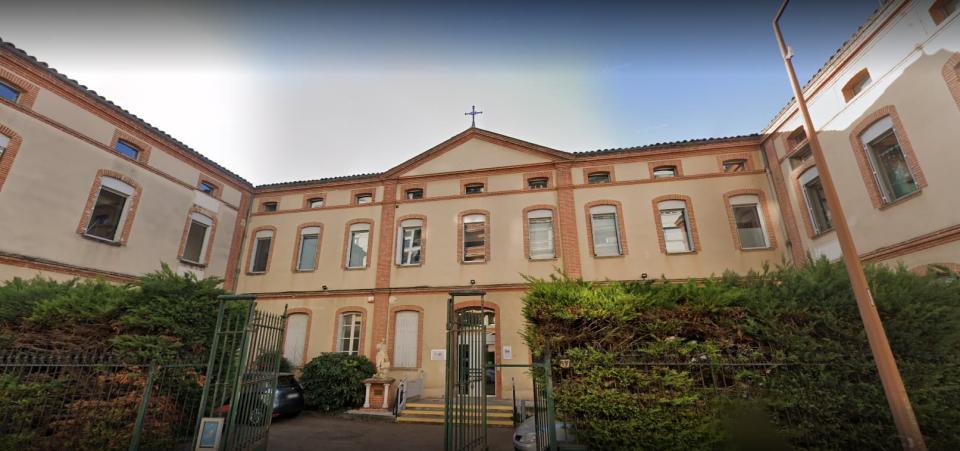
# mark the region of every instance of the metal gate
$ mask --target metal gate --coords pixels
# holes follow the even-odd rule
[[[198,431],[204,418],[217,418],[224,423],[219,442],[219,450],[255,450],[266,449],[268,430],[271,423],[285,322],[286,306],[282,315],[256,310],[256,295],[229,295],[220,297],[217,325],[211,348],[197,422]]]
[[[447,315],[447,338],[446,361],[444,450],[449,451],[460,451],[487,450],[487,395],[486,372],[493,369],[486,350],[487,324],[484,307],[485,292],[480,290],[464,290],[449,292]],[[457,297],[480,297],[479,307],[458,311],[454,308]]]

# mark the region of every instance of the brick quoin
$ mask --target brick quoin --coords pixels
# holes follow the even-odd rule
[[[389,293],[381,290],[390,287],[391,272],[393,259],[394,239],[393,227],[395,223],[397,203],[397,180],[388,180],[384,184],[377,255],[375,286],[377,290],[374,295],[373,322],[373,332],[370,355],[373,348],[382,340],[387,341],[387,337],[389,317]]]
[[[579,248],[575,205],[571,169],[571,164],[558,164],[556,173],[557,185],[558,220],[560,228],[560,239],[563,269],[567,276],[577,279],[582,277],[582,272]]]

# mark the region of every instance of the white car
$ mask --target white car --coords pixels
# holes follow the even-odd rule
[[[542,451],[548,450],[547,436],[546,431],[544,431],[540,450],[537,450],[535,418],[531,416],[518,425],[513,436],[513,443],[516,451]],[[574,443],[576,440],[569,425],[563,422],[555,422],[556,438],[558,443]]]

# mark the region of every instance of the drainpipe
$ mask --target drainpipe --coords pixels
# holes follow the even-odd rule
[[[867,280],[834,183],[805,100],[792,63],[792,50],[786,45],[779,26],[779,21],[789,1],[784,0],[773,21],[773,27],[798,108],[803,120],[803,124],[829,208],[832,212],[833,224],[860,314],[888,403],[904,450],[926,450],[926,446],[871,294]]]

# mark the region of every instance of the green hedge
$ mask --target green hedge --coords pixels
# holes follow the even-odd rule
[[[900,448],[843,265],[820,260],[800,268],[786,267],[740,276],[729,274],[705,281],[680,284],[658,281],[630,283],[591,283],[557,276],[549,280],[531,279],[523,310],[528,323],[525,337],[533,350],[549,346],[554,356],[558,414],[577,425],[580,438],[596,449],[722,449],[726,448],[895,449]],[[867,268],[872,291],[930,449],[949,449],[960,442],[960,317],[960,281],[956,274],[933,274],[921,277],[902,269]],[[556,366],[560,358],[571,360],[570,369]]]
[[[375,365],[364,356],[356,356],[339,353],[323,353],[309,362],[303,367],[300,380],[304,390],[305,403],[308,408],[329,412],[360,406],[364,403],[365,389],[363,380],[371,377],[375,372]]]

